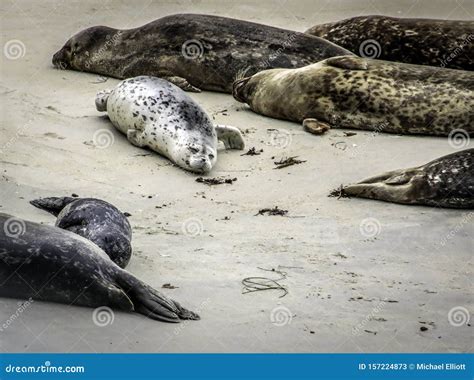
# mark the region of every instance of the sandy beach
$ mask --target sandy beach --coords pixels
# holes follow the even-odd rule
[[[204,13],[232,17],[302,31],[315,24],[366,14],[453,19],[474,19],[473,1],[258,1],[136,1],[1,1],[2,24],[0,159],[0,211],[53,226],[56,218],[28,204],[37,197],[76,195],[103,199],[132,215],[129,220],[133,228],[133,255],[128,271],[200,315],[202,320],[173,324],[160,323],[139,315],[115,311],[106,327],[93,322],[93,309],[35,301],[18,313],[22,300],[0,298],[0,323],[11,321],[0,333],[0,352],[473,352],[473,321],[458,326],[451,320],[454,312],[465,310],[473,318],[473,215],[470,211],[399,205],[369,200],[328,198],[330,190],[389,170],[420,165],[458,149],[447,138],[404,136],[357,131],[352,137],[337,128],[320,137],[306,133],[299,124],[259,116],[227,94],[208,92],[190,94],[217,122],[241,128],[248,148],[263,150],[258,156],[243,155],[241,151],[219,149],[217,165],[207,177],[237,178],[234,183],[211,186],[196,182],[196,175],[181,170],[155,153],[132,146],[94,106],[95,93],[120,81],[92,74],[54,69],[50,59],[69,37],[88,26],[105,25],[117,28],[132,28],[173,13]],[[289,293],[283,297],[282,289],[244,293],[243,279],[250,277],[284,278],[278,281]],[[306,162],[276,170],[274,162],[293,155]],[[289,212],[284,216],[256,215],[260,209],[278,207]],[[20,48],[19,57],[5,55],[5,45],[14,40]],[[99,133],[108,141],[98,144]]]

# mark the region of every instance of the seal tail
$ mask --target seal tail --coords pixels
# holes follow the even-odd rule
[[[200,320],[199,315],[182,307],[179,303],[167,297],[151,287],[147,285],[126,271],[124,270],[121,275],[117,280],[119,285],[131,300],[134,306],[135,311],[152,319],[165,322],[177,323],[181,320]]]
[[[54,216],[58,216],[58,215],[64,207],[78,198],[68,197],[50,197],[46,198],[42,198],[29,201],[33,206],[46,211],[54,215]]]

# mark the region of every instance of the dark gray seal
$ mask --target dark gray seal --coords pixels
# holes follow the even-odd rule
[[[474,134],[474,72],[392,62],[348,56],[330,58],[321,62],[298,69],[276,69],[259,72],[253,76],[236,81],[233,92],[234,98],[249,105],[252,110],[271,117],[301,122],[307,131],[319,134],[330,128],[350,128],[402,134],[416,134],[445,136],[456,130],[462,130],[466,134]]]
[[[306,33],[329,40],[363,57],[415,64],[437,66],[455,69],[474,70],[474,21],[404,18],[399,18],[375,15],[354,17],[336,22],[313,26]]]
[[[187,94],[179,88],[166,80],[154,77],[140,76],[122,81],[112,90],[106,90],[98,93],[96,99],[96,107],[98,111],[107,111],[108,116],[114,126],[124,134],[133,145],[144,148],[148,148],[168,158],[177,165],[187,170],[198,173],[206,173],[210,171],[217,161],[217,154],[218,140],[222,141],[226,148],[243,150],[245,145],[243,137],[239,129],[231,126],[219,125],[214,125],[204,110]]]
[[[43,225],[13,217],[0,212],[0,297],[40,300],[94,308],[105,306],[126,311],[134,311],[156,320],[168,322],[178,322],[184,319],[199,319],[198,315],[182,307],[177,303],[141,281],[133,275],[117,266],[99,247],[90,241],[72,232],[55,227]]]
[[[354,196],[404,204],[414,204],[438,207],[470,209],[474,209],[474,167],[473,163],[474,149],[468,149],[441,157],[426,164],[418,167],[387,172],[378,176],[367,179],[356,184],[345,186],[332,192],[331,196]]]
[[[122,268],[126,267],[130,259],[132,252],[131,240],[132,238],[132,229],[125,215],[113,205],[100,199],[90,198],[56,197],[49,197],[30,201],[31,204],[52,214],[57,216],[56,226],[73,232],[91,241],[99,246],[111,259],[114,262]]]
[[[188,91],[210,90],[231,93],[233,81],[244,73],[251,75],[261,70],[278,67],[291,68],[304,66],[332,56],[343,55],[352,53],[332,43],[320,38],[301,33],[250,22],[223,17],[195,14],[177,14],[161,18],[136,29],[120,30],[104,26],[95,26],[82,31],[70,38],[58,52],[54,54],[52,62],[56,67],[95,73],[122,79],[143,75],[153,76],[163,78]]]

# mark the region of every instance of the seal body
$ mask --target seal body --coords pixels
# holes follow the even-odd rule
[[[197,91],[201,89],[231,93],[233,81],[243,73],[251,75],[261,70],[278,67],[291,68],[304,66],[334,56],[352,53],[323,39],[305,34],[250,22],[223,17],[195,14],[177,14],[161,18],[143,26],[134,29],[120,30],[102,26],[98,26],[86,29],[73,36],[53,57],[53,64],[59,68],[90,72],[122,79],[143,75],[148,75],[164,78],[186,90]]]
[[[407,63],[442,67],[465,70],[474,70],[474,21],[402,18],[373,15],[350,18],[336,22],[313,26],[305,32],[331,41],[363,57]]]
[[[474,209],[474,149],[468,149],[444,156],[419,167],[400,170],[391,171],[355,184],[346,186],[337,191],[341,195],[360,197],[405,204],[417,204],[437,207]]]
[[[260,72],[251,77],[236,81],[234,85],[234,97],[238,100],[246,103],[256,112],[272,117],[302,122],[308,131],[320,133],[329,128],[350,128],[402,134],[419,134],[444,136],[457,129],[462,129],[467,134],[474,133],[474,72],[446,69],[361,58],[350,56],[330,58],[321,62],[298,69],[277,69]]]
[[[166,80],[154,77],[141,76],[121,81],[114,90],[100,92],[96,99],[96,106],[99,111],[106,111],[113,125],[127,136],[128,140],[133,144],[139,147],[147,147],[168,158],[177,165],[187,170],[199,173],[204,173],[211,170],[217,159],[217,147],[218,139],[222,139],[228,148],[243,149],[244,145],[242,135],[237,128],[222,126],[214,126],[209,117],[199,105],[181,89]]]
[[[170,322],[178,322],[182,319],[200,319],[197,315],[183,308],[176,302],[171,300],[118,266],[94,243],[72,232],[55,227],[43,225],[27,221],[5,214],[0,214],[0,297],[42,300],[73,305],[93,307],[106,306],[126,311],[135,311],[153,319]]]
[[[132,229],[125,215],[114,206],[107,202],[99,199],[89,198],[55,197],[49,197],[30,201],[32,205],[49,212],[57,217],[56,226],[73,232],[91,241],[100,247],[111,259],[111,260],[122,268],[126,267],[130,259],[132,252],[131,240],[132,238]]]

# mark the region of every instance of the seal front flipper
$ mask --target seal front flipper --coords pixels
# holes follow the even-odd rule
[[[145,142],[143,140],[143,132],[135,129],[128,129],[127,134],[127,139],[134,145],[141,148],[146,146]]]
[[[215,132],[216,130],[218,140],[222,141],[227,149],[234,149],[243,150],[245,146],[244,139],[241,132],[238,128],[230,126],[222,125],[215,125]]]
[[[166,80],[182,89],[182,90],[190,92],[195,92],[200,93],[201,91],[200,89],[194,86],[188,82],[185,78],[177,76],[163,76],[161,78]]]
[[[190,320],[199,320],[200,318],[197,314],[184,308],[178,303],[170,299],[156,290],[142,282],[126,271],[122,270],[116,280],[120,286],[132,301],[135,311],[148,317],[160,321],[177,323],[181,320],[189,319]]]
[[[103,91],[99,91],[96,95],[95,103],[97,111],[102,112],[108,111],[107,110],[107,103],[109,96],[112,92],[114,90],[101,90]]]
[[[302,123],[304,130],[310,133],[319,135],[323,134],[330,129],[330,126],[326,123],[320,121],[314,118],[305,118]]]
[[[77,199],[72,197],[49,197],[45,198],[36,199],[29,202],[31,204],[36,207],[46,211],[54,215],[54,216],[58,216],[58,215],[65,206]]]
[[[348,70],[367,70],[368,68],[367,60],[363,58],[352,56],[339,56],[337,57],[333,57],[329,58],[324,61],[326,65]]]

